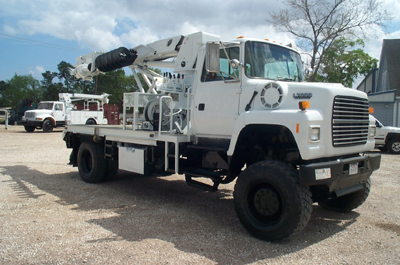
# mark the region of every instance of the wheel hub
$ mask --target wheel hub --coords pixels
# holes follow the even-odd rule
[[[261,214],[265,216],[271,216],[277,213],[281,207],[279,197],[273,190],[266,188],[261,188],[255,193],[254,198],[254,205],[256,210]]]
[[[398,141],[395,142],[392,144],[392,148],[395,152],[399,152],[400,150],[400,142],[396,142]]]

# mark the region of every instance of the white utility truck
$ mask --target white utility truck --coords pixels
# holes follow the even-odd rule
[[[74,93],[59,93],[59,101],[44,101],[40,102],[37,109],[31,110],[25,112],[21,122],[18,124],[24,125],[26,132],[32,132],[37,128],[43,129],[46,132],[51,132],[54,127],[59,127],[68,124],[86,124],[90,125],[97,124],[107,124],[107,120],[104,116],[104,112],[103,105],[109,103],[108,94],[104,93],[102,95],[98,95]],[[73,103],[78,101],[83,101],[83,110],[77,110],[77,106]],[[91,110],[92,106],[94,106],[94,110]]]
[[[216,191],[219,185],[232,182],[237,178],[233,194],[234,206],[241,224],[255,237],[271,241],[278,241],[302,230],[310,220],[313,202],[318,202],[321,207],[340,212],[348,212],[362,204],[370,192],[370,174],[380,166],[380,154],[367,154],[374,146],[375,126],[374,119],[369,117],[369,102],[365,93],[335,84],[305,82],[300,55],[294,49],[268,41],[241,38],[231,41],[221,41],[219,36],[200,32],[184,36],[172,37],[130,49],[121,48],[105,53],[96,52],[78,57],[73,73],[76,77],[89,80],[98,73],[109,71],[129,65],[141,91],[124,94],[123,124],[119,126],[104,126],[68,125],[63,134],[68,148],[72,148],[70,163],[78,168],[83,181],[91,183],[99,182],[116,174],[118,169],[146,175],[183,174],[188,185],[210,191]],[[173,68],[173,73],[157,74],[148,67]],[[140,81],[137,72],[142,75],[149,88],[146,93]],[[126,113],[133,113],[132,126],[126,123]]]
[[[379,148],[382,151],[388,151],[393,154],[400,154],[400,128],[398,127],[387,126],[383,125],[380,121],[376,119],[376,128],[375,147]]]

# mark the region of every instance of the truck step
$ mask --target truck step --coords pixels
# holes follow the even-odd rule
[[[186,175],[185,178],[187,185],[193,187],[201,189],[206,191],[213,192],[214,192],[218,190],[219,182],[214,182],[214,185],[210,185],[200,182],[196,181],[192,179],[192,176],[188,175]]]
[[[213,180],[215,182],[219,182],[223,179],[222,178],[219,173],[208,170],[202,169],[188,169],[184,170],[184,172],[185,175],[189,175],[192,177],[200,177],[209,178]]]

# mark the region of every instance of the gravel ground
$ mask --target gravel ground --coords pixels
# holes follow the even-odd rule
[[[368,264],[400,264],[400,195],[399,191],[400,175],[400,156],[383,153],[381,168],[372,175],[372,184],[370,196],[364,204],[349,214],[339,214],[326,211],[314,204],[311,221],[302,233],[278,244],[261,241],[249,235],[239,222],[234,211],[232,194],[234,183],[220,187],[219,191],[210,193],[187,186],[183,176],[175,175],[168,177],[144,177],[121,171],[115,180],[98,184],[88,184],[81,181],[77,169],[67,165],[70,151],[62,139],[62,129],[47,134],[40,131],[26,133],[22,126],[10,126],[6,131],[2,125],[0,134],[0,264]]]

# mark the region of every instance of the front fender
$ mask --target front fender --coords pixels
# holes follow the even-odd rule
[[[327,131],[328,137],[329,137],[330,128],[328,123],[328,131],[325,127],[324,120],[320,112],[313,110],[302,111],[300,110],[274,110],[270,111],[253,111],[242,113],[237,119],[233,131],[228,152],[228,157],[233,155],[238,138],[242,130],[249,125],[277,125],[286,127],[292,134],[298,146],[300,154],[303,159],[310,159],[320,157],[324,157],[320,155],[327,153],[326,152],[324,143],[331,141],[327,141],[326,136],[322,134],[323,131]],[[310,126],[321,126],[321,141],[315,143],[309,142],[309,138]]]
[[[51,116],[47,116],[42,118],[42,122],[44,122],[46,120],[50,120],[55,128],[56,124],[56,122],[54,118]]]

